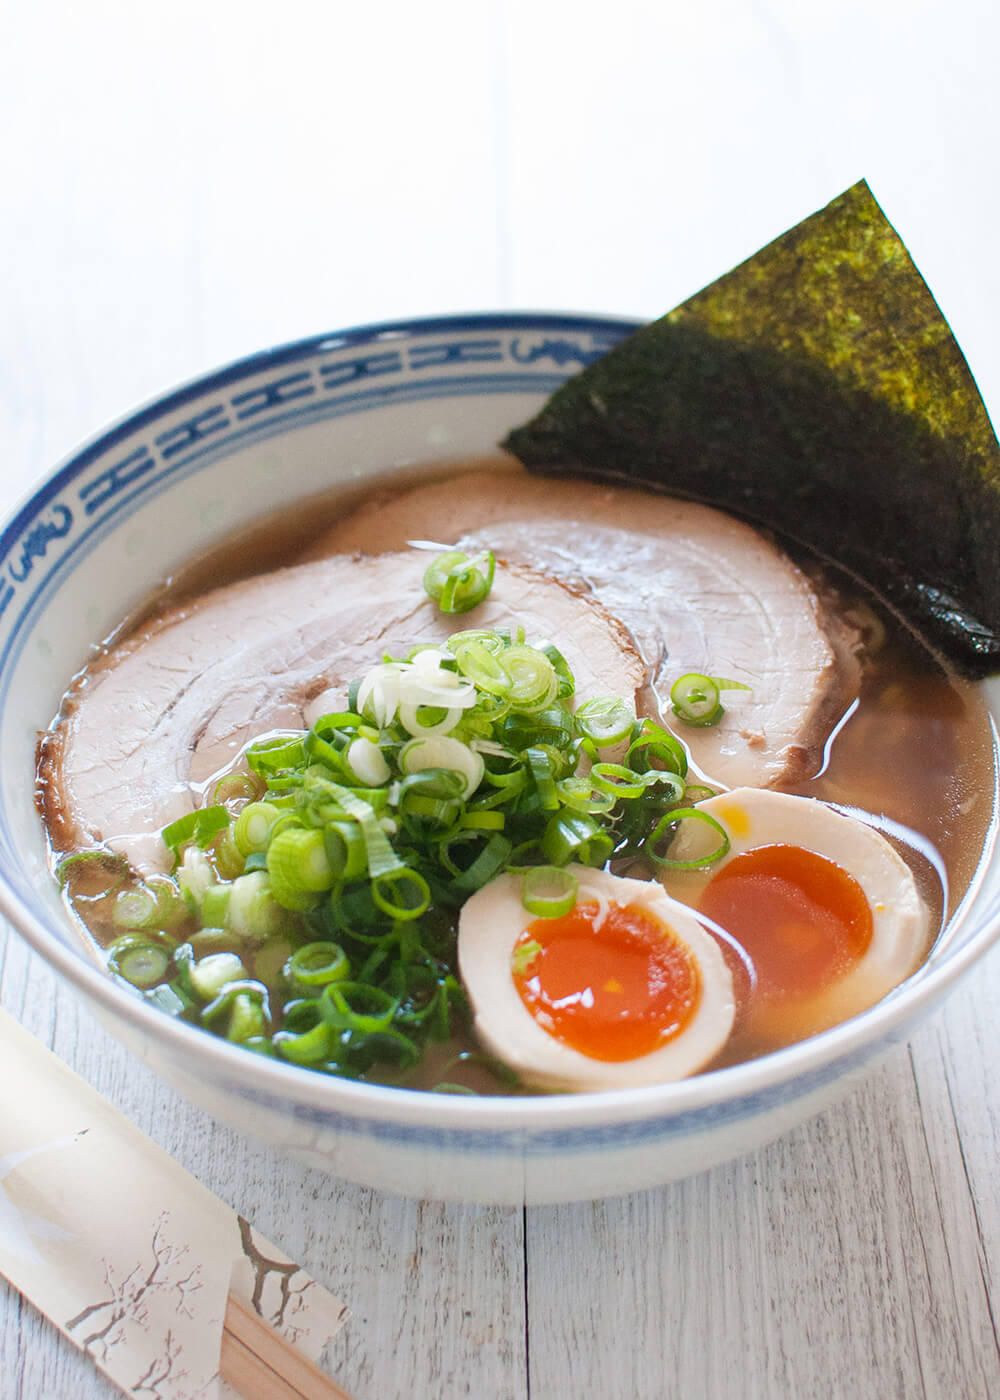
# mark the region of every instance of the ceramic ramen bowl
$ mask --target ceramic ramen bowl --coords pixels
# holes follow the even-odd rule
[[[436,1095],[345,1081],[254,1055],[165,1014],[114,981],[96,964],[63,908],[47,863],[45,837],[33,800],[35,745],[88,652],[177,566],[262,515],[313,494],[492,450],[508,429],[526,420],[564,379],[629,334],[633,323],[577,316],[500,314],[375,326],[318,337],[245,359],[163,396],[105,431],[51,473],[5,526],[0,554],[0,907],[32,947],[86,1002],[104,1026],[180,1092],[220,1120],[344,1178],[413,1196],[490,1203],[537,1203],[595,1197],[659,1185],[755,1148],[843,1096],[935,1006],[1000,933],[1000,864],[987,861],[977,884],[920,969],[884,1001],[843,1025],[763,1058],[658,1087],[530,1098]],[[988,682],[984,692],[996,713],[1000,689]]]

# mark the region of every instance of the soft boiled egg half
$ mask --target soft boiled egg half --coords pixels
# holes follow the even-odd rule
[[[918,891],[912,871],[890,843],[872,827],[815,799],[740,787],[697,804],[700,817],[683,820],[666,854],[673,864],[657,872],[666,889],[720,927],[741,954],[750,975],[737,978],[740,1007],[739,1040],[746,1038],[745,1053],[761,1053],[826,1029],[877,1002],[914,970],[928,947],[930,914]],[[702,870],[683,866],[728,841],[724,855]]]
[[[665,1082],[690,1075],[711,1061],[726,1043],[734,1022],[733,978],[719,945],[691,912],[654,882],[623,878],[582,866],[569,866],[577,881],[576,905],[561,917],[536,918],[522,903],[524,875],[502,874],[469,899],[461,911],[457,941],[460,973],[474,1013],[476,1029],[485,1048],[516,1071],[526,1084],[553,1089],[592,1091]]]

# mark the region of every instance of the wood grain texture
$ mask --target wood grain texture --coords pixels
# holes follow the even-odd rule
[[[8,506],[77,441],[161,388],[265,345],[356,322],[493,306],[556,306],[655,315],[865,174],[900,228],[957,332],[994,414],[1000,402],[999,265],[1000,186],[981,170],[999,124],[1000,98],[985,63],[1000,41],[1000,15],[977,0],[889,0],[815,8],[789,0],[721,0],[714,6],[622,0],[614,7],[494,0],[357,7],[303,0],[279,12],[261,1],[0,3],[0,504]],[[1000,1305],[1000,1101],[995,1007],[1000,999],[1000,955],[994,955],[866,1086],[843,1104],[762,1151],[676,1186],[597,1203],[523,1211],[417,1204],[338,1182],[251,1142],[190,1107],[109,1039],[17,938],[0,931],[0,1002],[167,1150],[351,1306],[323,1364],[355,1398],[643,1399],[985,1400],[1000,1393],[996,1316]],[[114,1389],[43,1319],[0,1283],[0,1395],[5,1400],[110,1400]]]

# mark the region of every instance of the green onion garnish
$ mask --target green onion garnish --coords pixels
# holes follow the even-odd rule
[[[454,550],[442,554],[428,566],[423,577],[423,586],[429,597],[437,603],[442,613],[455,614],[467,612],[483,601],[491,590],[495,569],[495,555],[488,550],[471,557],[460,551]]]
[[[120,928],[134,930],[149,928],[157,923],[158,906],[155,894],[145,886],[140,885],[121,890],[116,897],[112,913],[113,920]]]
[[[643,771],[658,764],[663,770],[677,773],[682,778],[686,775],[688,766],[686,751],[676,736],[649,720],[644,720],[641,725],[639,732],[628,748],[625,761],[638,771]]]
[[[677,808],[664,815],[646,839],[644,845],[645,853],[657,866],[674,869],[694,869],[707,867],[722,858],[729,850],[730,840],[723,826],[712,816],[697,808]],[[664,839],[670,845],[676,838],[683,823],[705,826],[716,840],[706,852],[686,859],[674,859],[665,854],[660,854],[657,848]]]
[[[522,885],[522,904],[527,911],[541,918],[553,918],[565,916],[574,908],[577,899],[578,887],[577,878],[572,872],[552,866],[535,866],[526,872]]]
[[[271,829],[280,814],[279,808],[268,802],[252,801],[242,809],[234,825],[233,838],[238,849],[244,857],[256,852],[263,852],[267,850]]]
[[[721,677],[712,677],[699,673],[687,673],[675,680],[670,692],[673,712],[686,724],[697,727],[706,727],[718,723],[725,711],[720,700],[720,690],[733,689],[750,690],[749,686],[737,681]]]
[[[62,858],[56,869],[56,876],[61,888],[66,888],[70,881],[82,875],[95,877],[101,894],[111,893],[125,882],[130,868],[126,858],[105,848],[78,852]]]
[[[373,879],[371,889],[372,897],[377,907],[392,918],[407,921],[419,918],[429,908],[431,897],[428,881],[416,870],[404,866],[386,872]]]
[[[347,979],[350,972],[350,963],[343,949],[337,944],[325,941],[316,941],[297,949],[288,960],[285,967],[286,974],[289,980],[306,988],[321,987],[331,982]]]
[[[126,934],[114,942],[108,950],[108,968],[139,989],[151,988],[163,980],[169,968],[172,948],[168,945]]]
[[[225,806],[216,805],[193,811],[162,829],[162,839],[167,846],[175,852],[182,846],[192,840],[202,847],[207,846],[215,836],[230,825],[230,815]]]
[[[634,722],[634,716],[626,703],[618,697],[599,697],[584,703],[575,713],[583,735],[591,740],[598,749],[615,746],[630,737]]]
[[[543,951],[541,943],[534,939],[530,939],[516,945],[511,959],[512,971],[519,976],[526,974],[538,956]]]
[[[578,896],[573,864],[601,868],[613,857],[672,865],[667,847],[679,823],[692,814],[700,790],[686,787],[687,755],[678,738],[649,720],[635,721],[630,703],[609,695],[574,707],[575,679],[559,649],[516,628],[462,630],[439,646],[424,644],[382,659],[349,687],[351,709],[324,715],[303,733],[277,733],[246,751],[248,772],[216,787],[216,803],[170,824],[163,836],[177,858],[176,878],[157,877],[121,889],[115,909],[124,934],[114,952],[115,970],[180,1015],[257,1051],[332,1074],[357,1078],[390,1063],[395,1077],[417,1062],[430,1039],[446,1039],[469,1014],[455,971],[455,912],[470,895],[506,870],[519,872],[525,909],[537,917],[557,917],[572,910]],[[427,571],[446,604],[468,602],[475,575],[491,576],[489,557],[470,559],[456,554]],[[158,931],[186,921],[179,948]]]

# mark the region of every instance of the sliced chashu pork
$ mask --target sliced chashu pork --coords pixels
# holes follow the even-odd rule
[[[578,696],[613,693],[632,698],[643,682],[643,667],[626,630],[590,597],[524,567],[499,568],[489,600],[460,618],[443,616],[421,588],[426,555],[413,551],[361,559],[341,556],[287,568],[218,588],[152,619],[89,666],[74,682],[58,723],[42,742],[39,770],[40,796],[53,842],[60,850],[104,843],[128,856],[136,867],[147,872],[168,867],[168,853],[159,838],[160,828],[210,799],[215,776],[230,767],[248,741],[271,730],[304,727],[317,713],[344,707],[348,684],[381,660],[384,650],[399,656],[414,642],[441,641],[457,629],[522,624],[528,635],[556,641],[577,677]]]
[[[767,786],[804,777],[816,766],[819,751],[832,726],[855,696],[859,678],[850,635],[821,605],[808,579],[783,553],[746,524],[704,505],[629,489],[533,477],[517,470],[467,473],[370,500],[311,547],[312,556],[328,551],[393,549],[412,539],[490,547],[504,560],[524,562],[592,592],[631,632],[646,663],[653,707],[689,748],[694,763],[709,780],[727,786]],[[722,697],[726,712],[719,725],[700,729],[675,722],[670,712],[669,687],[680,675],[692,671],[742,681],[751,691],[728,690]]]

